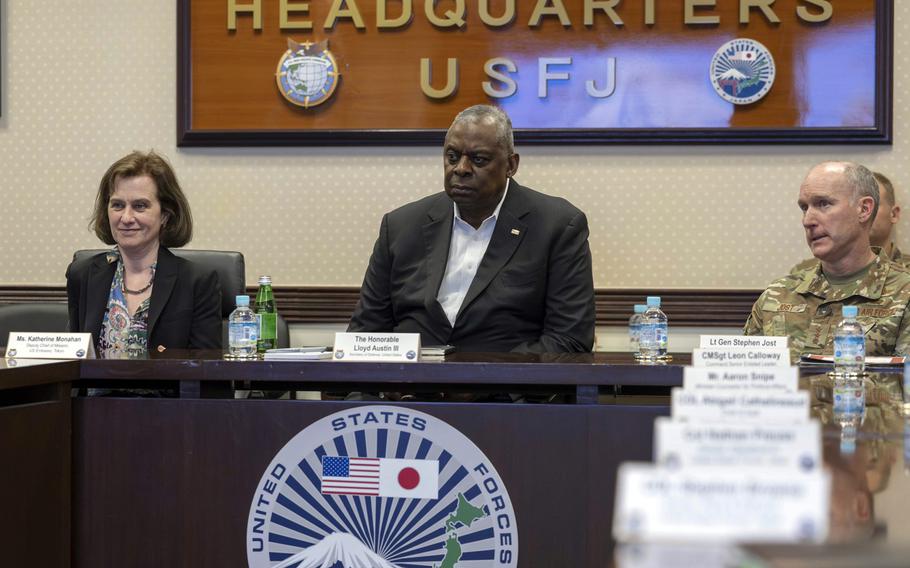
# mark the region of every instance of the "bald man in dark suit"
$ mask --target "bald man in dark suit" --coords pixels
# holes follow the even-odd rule
[[[445,191],[404,206],[384,216],[349,331],[404,332],[421,333],[422,344],[451,344],[461,351],[490,352],[588,352],[593,348],[595,319],[592,269],[586,215],[562,198],[548,196],[522,186],[512,179],[518,168],[519,155],[514,152],[511,123],[506,114],[496,107],[477,105],[460,113],[447,132],[444,151]]]

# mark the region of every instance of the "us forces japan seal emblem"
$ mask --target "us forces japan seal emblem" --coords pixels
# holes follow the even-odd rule
[[[246,539],[247,558],[250,568],[330,567],[335,568],[448,568],[517,567],[518,534],[515,514],[506,487],[490,461],[471,440],[450,425],[430,415],[404,407],[373,405],[340,410],[304,428],[278,452],[257,483],[249,512]]]
[[[333,54],[328,49],[328,39],[318,43],[305,42],[299,44],[288,38],[288,48],[279,61],[276,73],[276,81],[279,90],[286,100],[293,104],[307,109],[325,103],[333,94],[340,79],[336,61]]]
[[[710,65],[710,77],[712,85],[719,96],[733,104],[744,105],[753,103],[763,98],[772,88],[776,74],[773,56],[763,44],[751,39],[735,39],[726,43],[717,50]]]

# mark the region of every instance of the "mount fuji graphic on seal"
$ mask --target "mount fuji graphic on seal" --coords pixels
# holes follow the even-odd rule
[[[739,81],[747,79],[749,76],[741,72],[735,68],[731,68],[719,76],[718,78],[724,80],[730,80],[730,79]]]
[[[383,559],[367,547],[357,538],[350,534],[335,532],[323,538],[320,542],[301,552],[292,556],[273,566],[272,568],[284,568],[296,565],[297,568],[397,568],[396,566]]]

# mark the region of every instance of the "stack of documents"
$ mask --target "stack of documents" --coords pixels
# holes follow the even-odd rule
[[[331,348],[324,346],[316,346],[312,347],[300,347],[288,348],[270,349],[265,352],[263,359],[267,361],[300,361],[330,359],[332,355]]]
[[[906,358],[905,356],[865,356],[865,363],[867,367],[888,367],[892,366],[896,367],[904,365]],[[809,354],[801,354],[799,362],[800,366],[811,366],[815,365],[826,366],[833,366],[834,360],[833,355]]]
[[[431,346],[425,346],[420,348],[420,360],[443,360],[447,354],[454,352],[454,346],[448,345],[435,345]]]

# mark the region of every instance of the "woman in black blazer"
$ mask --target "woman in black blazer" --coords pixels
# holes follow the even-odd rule
[[[187,260],[174,255],[165,247],[181,247],[192,237],[192,219],[189,205],[169,164],[156,153],[133,152],[114,163],[103,176],[99,187],[91,226],[97,236],[108,245],[117,245],[109,251],[75,261],[66,269],[70,332],[92,332],[99,358],[141,358],[151,352],[161,352],[168,348],[221,349],[221,291],[217,273],[205,271]]]

